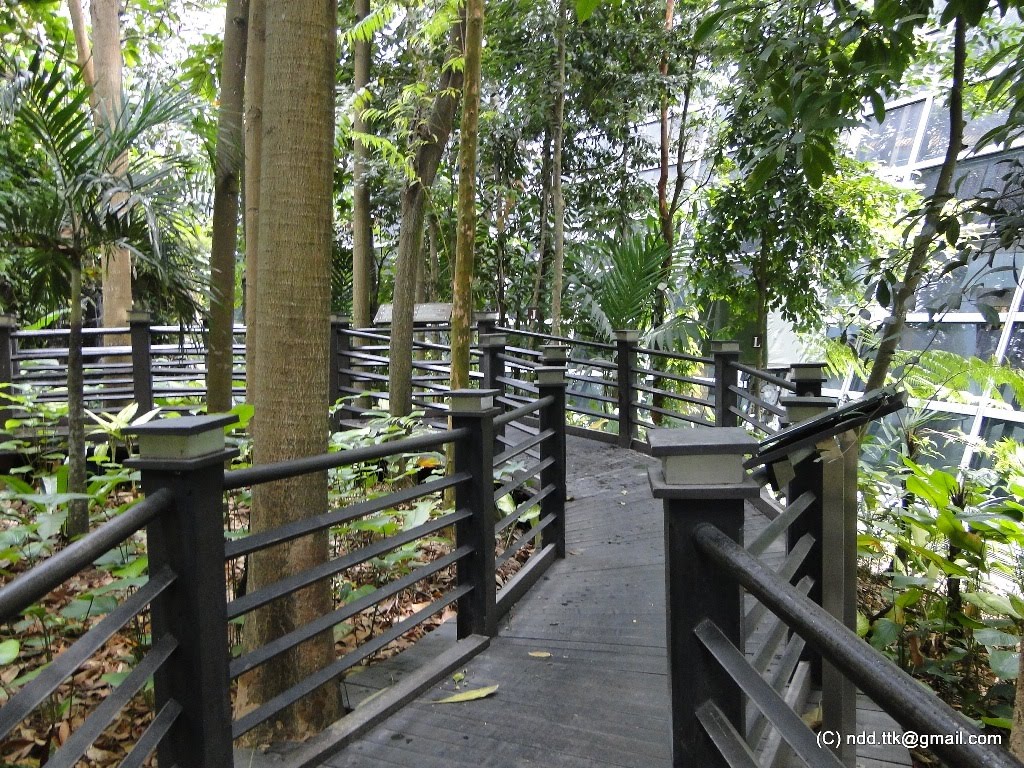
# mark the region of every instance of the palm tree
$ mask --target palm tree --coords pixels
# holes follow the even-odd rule
[[[114,245],[128,248],[138,263],[145,262],[158,277],[174,277],[166,282],[188,303],[190,280],[182,275],[181,243],[166,246],[186,233],[178,213],[172,213],[171,204],[180,207],[181,195],[169,191],[180,179],[181,162],[136,149],[145,135],[181,116],[187,107],[183,97],[170,89],[145,89],[138,100],[125,100],[122,110],[101,125],[94,124],[89,110],[89,92],[58,50],[55,55],[39,49],[25,66],[5,55],[0,60],[4,76],[0,89],[0,130],[7,134],[22,130],[34,145],[39,161],[24,167],[26,177],[0,189],[0,242],[19,251],[31,286],[39,297],[69,305],[68,398],[68,438],[69,492],[83,494],[86,484],[86,463],[82,365],[83,271],[98,259],[105,248]],[[71,503],[66,528],[69,537],[87,532],[88,510],[85,498]],[[114,173],[115,161],[127,157],[127,165]],[[169,252],[180,254],[176,262],[163,257]]]

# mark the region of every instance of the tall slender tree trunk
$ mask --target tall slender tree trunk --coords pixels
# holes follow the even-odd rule
[[[69,461],[68,490],[72,493],[84,493],[86,489],[86,459],[82,339],[83,333],[82,289],[82,259],[80,255],[74,257],[71,269],[68,365],[66,381],[68,389],[68,449]],[[85,535],[89,531],[88,499],[75,499],[70,502],[65,528],[66,535],[70,538]]]
[[[68,0],[68,8],[72,23],[73,32],[76,44],[77,60],[84,82],[90,90],[90,103],[95,115],[96,105],[96,94],[95,87],[96,79],[89,36],[81,0]]]
[[[97,112],[101,123],[116,119],[122,108],[122,61],[119,15],[121,0],[90,0],[92,27],[92,57],[96,80],[95,85]],[[129,250],[111,245],[103,252],[102,293],[103,305],[102,320],[104,327],[122,327],[127,325],[127,315],[132,306],[132,266]],[[115,173],[123,172],[125,160],[120,159],[111,170]],[[108,343],[120,343],[124,340],[107,337]]]
[[[542,144],[542,160],[540,174],[540,193],[538,239],[538,258],[530,306],[537,313],[530,320],[530,327],[533,332],[541,331],[540,321],[543,279],[549,265],[549,216],[552,176],[552,149],[551,126],[545,126]]]
[[[912,306],[917,290],[928,271],[929,261],[933,243],[945,221],[943,209],[952,196],[953,180],[959,153],[962,149],[964,125],[963,108],[963,94],[966,58],[966,23],[962,15],[954,19],[954,49],[953,68],[949,93],[949,113],[948,144],[933,193],[926,199],[921,232],[914,238],[903,280],[894,291],[891,317],[885,323],[882,338],[865,387],[866,392],[883,386],[902,337],[906,322],[906,317]]]
[[[255,322],[258,291],[259,216],[261,199],[260,188],[260,167],[262,155],[263,105],[266,34],[266,0],[250,0],[246,58],[246,71],[244,93],[244,132],[245,154],[244,170],[245,230],[245,293],[244,302],[246,329],[246,398],[251,404],[254,399],[251,372],[257,364],[257,339],[259,332]]]
[[[253,383],[258,410],[253,423],[253,456],[257,464],[322,453],[327,449],[329,282],[333,236],[332,221],[336,7],[320,0],[267,0],[259,245],[260,283],[254,320],[259,329]],[[241,712],[263,703],[335,660],[333,633],[329,630],[239,679],[236,708]],[[250,521],[253,530],[265,530],[305,516],[321,513],[327,507],[327,476],[323,473],[255,487]],[[246,649],[257,648],[333,609],[331,582],[327,579],[247,615],[243,634]],[[254,590],[329,559],[328,535],[324,531],[250,556],[247,584]],[[302,739],[335,720],[340,711],[337,685],[332,680],[282,713],[274,728],[264,727],[253,732],[250,741]]]
[[[553,148],[552,161],[552,188],[553,244],[551,278],[551,307],[552,333],[558,337],[562,332],[562,296],[564,277],[564,239],[565,205],[562,178],[563,172],[564,112],[566,81],[566,55],[567,9],[565,0],[559,0],[556,32],[557,40],[556,89],[552,121]]]
[[[481,64],[484,18],[484,0],[466,0],[466,42],[464,64],[463,112],[460,129],[459,171],[456,256],[453,283],[453,306],[451,340],[451,389],[463,389],[469,387],[470,347],[471,324],[474,305],[472,288],[475,268],[476,198],[477,147],[478,143],[481,82]]]
[[[445,69],[428,118],[417,130],[420,137],[413,164],[415,177],[405,188],[402,194],[401,222],[395,268],[395,280],[389,361],[389,411],[394,416],[406,415],[411,411],[412,381],[413,313],[416,287],[417,260],[421,258],[421,253],[427,194],[432,185],[454,124],[454,117],[462,87],[463,73],[451,67]],[[454,28],[451,52],[461,54],[463,22]]]
[[[211,293],[207,364],[207,406],[210,413],[230,410],[233,404],[232,399],[236,245],[238,237],[239,191],[244,152],[244,138],[242,118],[249,0],[228,0],[226,7],[221,82],[221,97],[218,118],[210,275]]]
[[[357,134],[353,143],[353,212],[352,216],[353,238],[353,322],[356,327],[366,327],[371,324],[375,301],[374,258],[374,245],[370,190],[368,180],[369,172],[370,150]],[[353,49],[354,63],[354,88],[357,94],[353,110],[353,133],[366,133],[368,128],[362,114],[369,84],[372,55],[372,41],[355,41]],[[365,19],[370,13],[370,0],[354,0],[356,22]]]

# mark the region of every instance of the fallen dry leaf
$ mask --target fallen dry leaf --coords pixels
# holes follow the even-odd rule
[[[495,693],[500,686],[496,684],[495,685],[464,691],[433,702],[436,703],[460,703],[485,698]]]
[[[546,651],[530,651],[528,655],[534,658],[538,658],[542,659],[551,658],[552,654]]]

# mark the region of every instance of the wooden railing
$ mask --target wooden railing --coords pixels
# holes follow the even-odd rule
[[[736,342],[713,342],[710,356],[705,357],[640,346],[636,331],[620,331],[614,344],[494,326],[492,319],[478,322],[470,375],[475,386],[497,390],[497,403],[509,409],[536,397],[533,370],[552,363],[566,365],[568,431],[646,451],[644,436],[649,429],[676,426],[734,426],[743,423],[762,436],[777,430],[783,415],[781,395],[820,393],[822,366],[795,366],[788,372],[772,373],[741,364]],[[85,370],[86,406],[104,411],[135,401],[144,413],[155,405],[183,411],[200,407],[205,399],[206,354],[203,329],[151,325],[147,313],[133,313],[128,328],[86,329]],[[390,339],[387,329],[354,329],[345,318],[333,317],[330,326],[329,399],[342,402],[339,419],[357,418],[368,409],[379,408],[387,402]],[[0,386],[11,382],[14,392],[29,392],[40,401],[66,400],[67,330],[19,331],[9,322],[0,322]],[[413,406],[429,415],[443,415],[450,378],[450,353],[445,326],[420,331],[413,345]],[[245,327],[235,327],[233,393],[241,400],[245,389]],[[103,346],[107,339],[131,339],[128,346]]]
[[[653,494],[665,502],[669,670],[671,696],[673,765],[699,765],[713,768],[786,764],[791,754],[800,765],[852,768],[856,765],[856,695],[859,688],[906,728],[931,739],[931,749],[952,766],[1018,768],[1023,765],[986,739],[980,730],[856,635],[857,503],[858,442],[854,430],[905,405],[904,397],[884,391],[838,410],[814,393],[817,372],[802,370],[781,419],[794,425],[759,442],[745,429],[660,430],[649,433],[652,452],[663,464],[650,472]],[[810,683],[821,688],[821,726],[815,733],[800,716]],[[769,519],[752,541],[744,542],[745,504],[752,501]],[[782,505],[762,497],[762,487],[744,469],[767,465],[760,477],[770,478],[787,500]],[[756,600],[750,607],[743,592]],[[789,382],[765,380],[780,387]]]
[[[555,559],[564,556],[565,452],[563,369],[538,370],[538,398],[506,414],[493,403],[493,393],[473,389],[448,394],[451,426],[390,442],[232,471],[223,468],[236,451],[224,447],[224,428],[235,416],[195,416],[157,420],[134,428],[141,454],[128,465],[140,471],[145,500],[0,589],[0,621],[8,622],[136,531],[146,530],[150,578],[122,605],[74,643],[0,709],[0,739],[15,728],[117,630],[148,607],[152,646],[133,672],[101,704],[48,764],[72,766],[147,680],[153,678],[156,718],[124,765],[140,765],[155,749],[160,764],[191,768],[221,768],[232,763],[232,742],[445,610],[457,609],[457,643],[393,689],[369,702],[341,726],[349,738],[410,699],[487,645],[501,617]],[[309,516],[273,529],[227,538],[224,529],[224,494],[272,481],[422,455],[442,456],[449,447],[454,461],[448,472],[336,509],[313,510]],[[360,640],[349,650],[260,706],[233,718],[230,697],[232,681],[365,611],[369,611],[450,568],[455,578],[433,582],[431,603]],[[356,598],[338,601],[334,610],[260,646],[232,656],[228,629],[254,611],[309,586],[353,575],[359,568],[417,542],[431,542],[401,571]],[[237,594],[225,575],[260,551],[387,513],[398,515],[424,496],[437,498],[437,511],[412,525],[392,527],[305,569],[282,573],[276,582]],[[335,728],[329,744],[310,743],[296,760],[312,762],[342,743]],[[495,423],[521,435],[495,456]],[[435,546],[442,531],[454,531],[450,548]],[[439,496],[453,491],[454,507],[442,511]],[[501,500],[516,491],[511,511],[498,513]],[[496,572],[502,575],[503,587],[496,588]]]

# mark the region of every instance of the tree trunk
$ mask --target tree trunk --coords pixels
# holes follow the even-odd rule
[[[374,245],[370,191],[368,182],[370,150],[357,135],[353,143],[353,301],[352,320],[355,327],[367,327],[372,323],[374,282]],[[366,133],[368,129],[362,114],[365,95],[359,95],[369,86],[372,55],[372,41],[355,41],[353,49],[354,65],[354,88],[357,95],[354,106],[353,133]],[[354,0],[356,22],[366,18],[370,13],[370,0]]]
[[[253,460],[258,465],[327,451],[329,284],[333,235],[331,222],[334,156],[335,7],[320,0],[267,0],[259,245],[260,282],[255,319],[260,331],[252,386],[259,409],[253,422]],[[236,703],[240,713],[259,705],[335,660],[333,633],[329,630],[240,678]],[[252,495],[251,530],[266,530],[298,518],[321,513],[327,507],[327,476],[322,473],[255,487]],[[243,634],[246,650],[257,648],[333,609],[332,589],[329,578],[247,615]],[[250,734],[250,743],[261,743],[272,734],[274,740],[298,740],[318,731],[336,719],[340,711],[337,686],[332,680],[278,716],[276,724],[263,726]],[[248,585],[252,591],[330,559],[326,531],[252,555],[249,562]]]
[[[81,256],[73,259],[71,270],[68,363],[66,382],[68,390],[68,464],[69,468],[68,487],[69,493],[85,493],[87,483],[85,434],[84,389],[82,362],[83,313],[82,308],[82,277]],[[87,534],[89,529],[88,499],[75,499],[70,502],[65,528],[66,535],[71,538]]]
[[[530,306],[537,313],[529,318],[529,326],[532,331],[536,332],[541,330],[540,319],[541,290],[548,263],[549,242],[548,237],[548,215],[551,193],[552,166],[551,161],[551,138],[550,125],[544,131],[542,146],[542,160],[540,174],[540,183],[541,189],[539,211],[538,258]]]
[[[210,274],[211,291],[207,365],[207,406],[210,413],[228,411],[232,406],[233,333],[235,294],[235,270],[239,207],[239,184],[243,161],[244,143],[242,119],[247,30],[249,7],[249,0],[228,0],[226,6],[220,106],[218,117]]]
[[[116,119],[122,108],[122,59],[119,18],[120,0],[92,0],[90,4],[92,25],[92,58],[94,68],[98,123],[103,124]],[[127,315],[132,306],[132,267],[129,250],[111,245],[104,249],[102,271],[102,298],[103,304],[102,321],[104,327],[122,327],[127,325]],[[115,174],[123,172],[125,160],[120,158],[110,170]],[[107,343],[121,344],[124,338],[107,337]]]
[[[453,284],[453,306],[451,340],[451,389],[468,389],[469,383],[471,325],[474,305],[472,288],[475,268],[476,200],[476,179],[481,79],[481,63],[484,17],[484,0],[466,0],[466,42],[464,72],[463,111],[460,129],[460,136],[457,228],[457,240]]]
[[[84,82],[90,90],[90,104],[94,114],[97,106],[95,86],[96,80],[91,48],[81,0],[68,0],[68,7],[72,22],[72,26],[76,44],[77,60]]]
[[[258,284],[259,216],[261,198],[260,191],[260,168],[262,152],[264,66],[266,39],[265,14],[265,0],[250,0],[247,42],[244,96],[244,134],[245,146],[244,189],[245,211],[244,221],[245,241],[245,319],[247,328],[246,337],[246,396],[249,403],[255,401],[250,373],[256,366],[257,339],[259,332],[255,322]]]
[[[1012,726],[1009,745],[1010,752],[1019,760],[1024,761],[1024,641],[1019,646],[1019,659],[1018,674],[1015,686],[1015,703],[1012,716]],[[1024,623],[1018,623],[1018,635],[1024,638]]]
[[[414,160],[415,181],[408,183],[403,192],[399,241],[395,266],[395,280],[389,361],[389,409],[392,416],[406,415],[411,411],[412,379],[413,312],[416,286],[417,261],[421,256],[427,190],[431,188],[454,122],[454,116],[463,82],[463,72],[450,67],[445,69],[428,119],[417,129],[420,139]],[[452,52],[461,53],[462,23],[453,30]]]
[[[562,181],[562,169],[564,134],[564,110],[566,79],[566,56],[567,10],[565,0],[559,0],[556,34],[557,59],[556,91],[552,119],[553,148],[552,161],[552,188],[553,244],[551,278],[551,305],[552,333],[558,337],[562,334],[561,320],[564,262],[564,197]]]
[[[920,284],[927,273],[932,244],[946,221],[942,211],[952,195],[953,181],[958,155],[962,148],[964,124],[963,115],[963,93],[966,56],[966,22],[962,16],[957,16],[954,22],[954,60],[949,95],[949,141],[934,191],[925,202],[922,230],[914,239],[904,278],[894,293],[891,317],[886,321],[882,338],[865,387],[865,392],[882,387],[900,343],[907,316]]]

